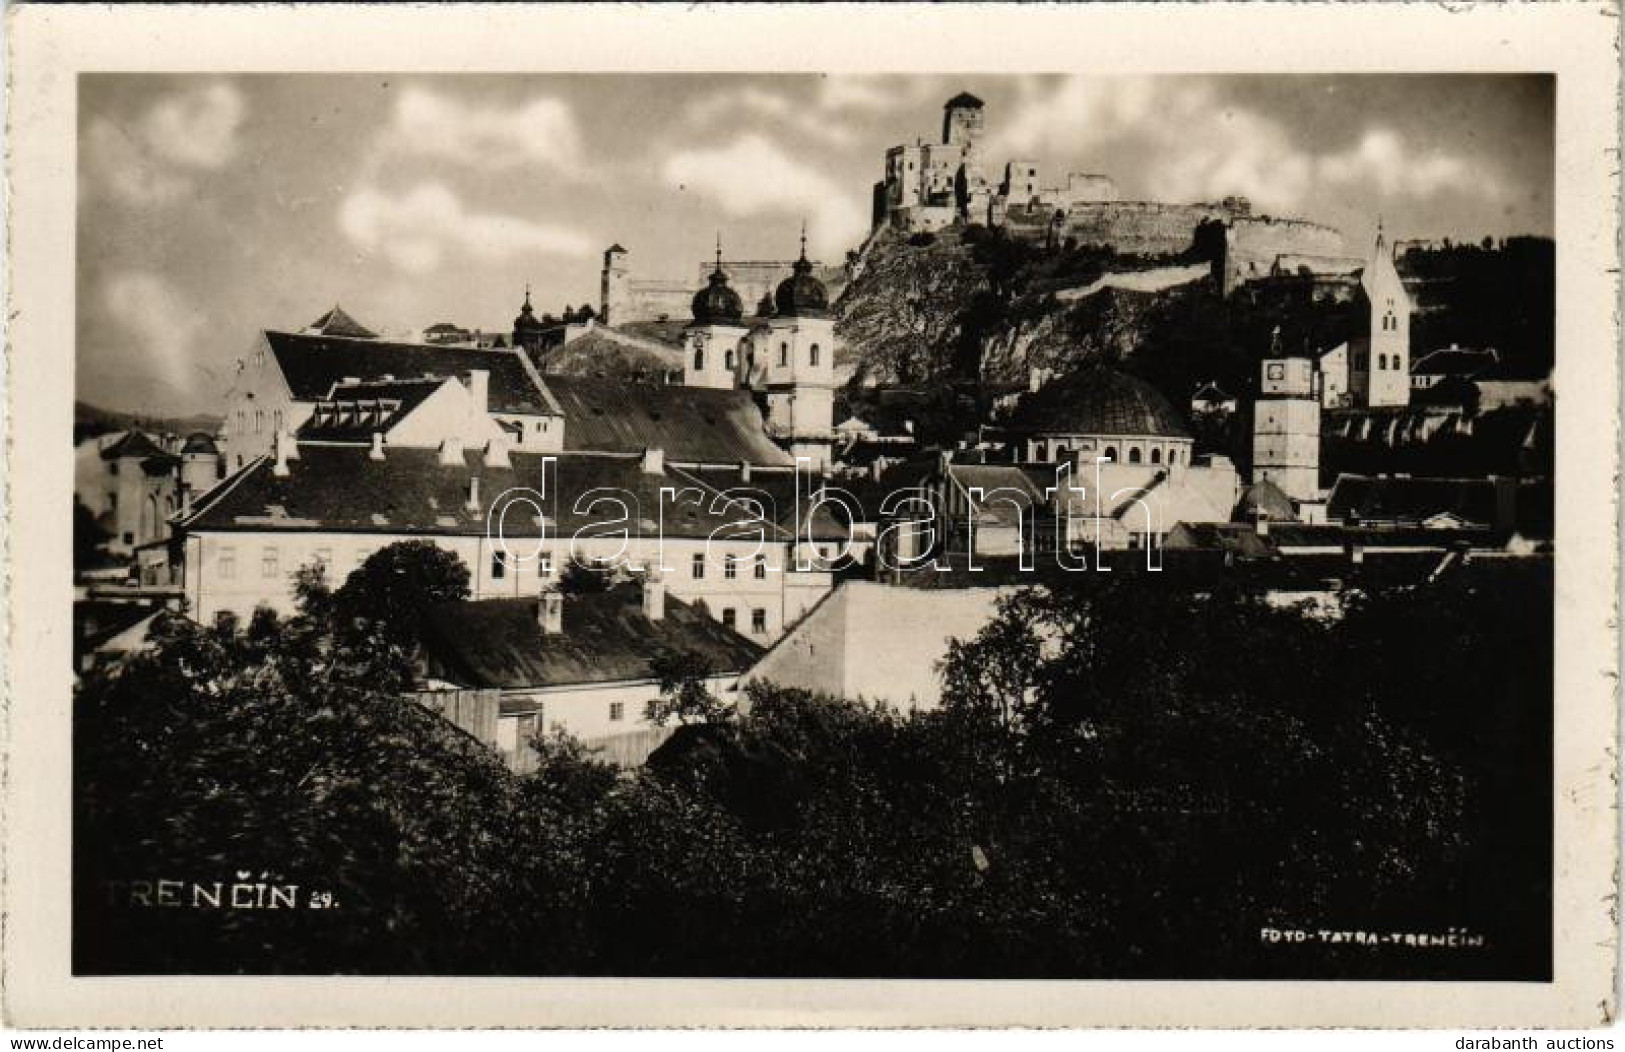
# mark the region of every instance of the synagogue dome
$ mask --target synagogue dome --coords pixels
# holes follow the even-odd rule
[[[1033,435],[1096,435],[1188,439],[1192,438],[1180,414],[1156,388],[1139,378],[1103,367],[1084,371],[1050,382],[1038,391],[1023,396],[1011,417],[1011,429]]]

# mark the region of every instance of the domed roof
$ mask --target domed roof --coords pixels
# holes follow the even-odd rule
[[[194,432],[187,436],[182,447],[182,455],[206,455],[211,456],[218,455],[218,448],[213,437],[203,432]]]
[[[1268,480],[1262,480],[1251,485],[1244,491],[1234,510],[1232,521],[1246,523],[1260,518],[1275,522],[1291,522],[1298,521],[1291,501],[1276,484]]]
[[[742,299],[728,284],[728,279],[719,264],[710,276],[707,286],[695,294],[692,301],[692,311],[695,324],[724,324],[737,323],[743,317],[744,309]]]
[[[776,315],[790,317],[822,317],[828,312],[828,295],[825,286],[812,273],[812,264],[807,260],[804,249],[802,255],[793,266],[793,274],[778,285],[774,297]]]
[[[515,332],[532,332],[542,330],[545,326],[534,314],[530,298],[530,290],[527,284],[525,298],[520,313],[514,320],[513,327]]]
[[[1114,370],[1099,368],[1080,372],[1051,383],[1021,399],[1011,421],[1015,430],[1033,433],[1191,438],[1181,416],[1161,393],[1145,381]]]

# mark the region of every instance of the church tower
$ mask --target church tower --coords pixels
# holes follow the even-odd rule
[[[749,330],[742,324],[743,304],[740,296],[730,287],[721,262],[720,237],[717,246],[716,266],[709,278],[707,286],[696,293],[692,301],[693,320],[683,330],[684,386],[724,389],[733,389],[742,366],[743,344]]]
[[[1410,392],[1410,326],[1412,303],[1394,264],[1391,247],[1386,243],[1380,221],[1372,258],[1361,274],[1361,288],[1369,310],[1369,346],[1365,361],[1364,404],[1370,407],[1391,407],[1408,405]]]
[[[774,314],[767,322],[766,347],[758,350],[758,360],[765,351],[765,382],[768,405],[768,426],[771,433],[793,456],[810,458],[814,470],[821,470],[830,463],[833,439],[834,355],[834,324],[829,315],[827,289],[812,273],[813,267],[806,257],[806,238],[803,230],[800,257],[793,266],[792,275],[780,283],[774,295]]]
[[[527,283],[525,290],[525,297],[519,315],[515,317],[513,324],[512,345],[533,353],[537,352],[541,349],[542,336],[545,326],[535,315],[531,301],[530,287]]]
[[[1307,357],[1280,357],[1279,327],[1276,328],[1270,357],[1262,361],[1260,394],[1254,406],[1252,482],[1271,481],[1293,501],[1312,501],[1320,499],[1319,461],[1320,451],[1320,400],[1317,392],[1315,363]]]

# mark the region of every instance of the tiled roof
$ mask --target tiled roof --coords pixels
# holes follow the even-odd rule
[[[650,678],[649,659],[664,648],[692,653],[706,660],[718,674],[746,671],[764,653],[761,647],[667,592],[662,617],[654,622],[643,616],[640,585],[624,584],[605,593],[564,597],[561,633],[544,636],[537,623],[537,599],[486,600],[448,604],[430,611],[423,637],[424,653],[432,674],[474,688],[519,689]]]
[[[110,460],[128,458],[145,458],[165,455],[164,450],[142,431],[129,430],[123,436],[103,450],[100,455],[103,460]]]
[[[753,499],[761,503],[766,518],[803,538],[818,541],[843,541],[850,533],[833,515],[827,502],[814,505],[810,497],[804,496],[799,508],[796,499],[796,479],[793,471],[753,471],[747,481],[737,469],[674,469],[672,473],[675,478],[693,478],[714,489],[742,499]],[[811,516],[810,529],[796,530],[798,510],[803,520]],[[812,477],[803,483],[816,490],[820,480]],[[842,479],[831,480],[831,486],[846,486]],[[877,510],[864,506],[862,510],[873,513]]]
[[[1257,517],[1263,517],[1275,522],[1297,521],[1297,516],[1290,500],[1274,482],[1266,479],[1253,483],[1244,490],[1233,514],[1233,519],[1238,522],[1251,522]]]
[[[1336,480],[1328,500],[1327,517],[1333,520],[1421,522],[1436,515],[1450,513],[1467,522],[1487,527],[1494,524],[1496,515],[1496,483],[1490,479],[1474,478],[1379,477],[1343,475]]]
[[[1030,433],[1144,436],[1187,438],[1191,436],[1181,416],[1160,392],[1143,380],[1113,370],[1093,368],[1050,383],[1037,392],[1022,396],[1012,417],[1012,429]]]
[[[557,409],[537,376],[518,350],[423,345],[266,331],[265,336],[295,399],[308,402],[323,398],[347,377],[377,379],[386,375],[399,379],[428,376],[465,378],[471,370],[486,370],[489,374],[488,408],[492,411],[522,414],[557,414]]]
[[[1412,375],[1462,376],[1471,379],[1496,364],[1500,359],[1494,350],[1474,350],[1458,348],[1447,348],[1433,351],[1423,355],[1414,361],[1411,368]]]
[[[453,381],[419,378],[389,381],[365,380],[358,383],[336,385],[330,397],[319,402],[314,413],[297,431],[298,438],[334,440],[366,440],[375,431],[387,432],[425,401],[445,383]]]
[[[311,324],[309,328],[322,335],[356,338],[374,338],[378,334],[364,327],[341,308],[336,303],[333,308]]]
[[[549,377],[547,382],[566,418],[565,450],[637,454],[648,448],[663,449],[666,460],[679,464],[793,466],[793,459],[767,437],[761,412],[749,392],[629,383],[586,377]]]
[[[560,455],[544,486],[543,454],[510,452],[510,467],[485,466],[480,452],[466,452],[462,464],[442,465],[436,450],[390,449],[382,461],[371,460],[367,447],[301,446],[283,478],[275,475],[268,460],[262,458],[219,486],[220,494],[182,524],[185,530],[261,530],[375,532],[395,534],[484,535],[491,504],[509,489],[524,487],[550,495],[547,536],[567,538],[582,530],[603,534],[616,525],[613,508],[603,505],[577,512],[577,498],[592,489],[610,489],[627,501],[635,520],[625,526],[633,536],[656,536],[661,528],[661,488],[703,484],[676,475],[646,473],[640,457]],[[737,505],[717,504],[715,491],[705,491],[702,500],[675,504],[666,497],[665,537],[704,538],[744,518]],[[504,523],[506,535],[535,537],[539,533],[530,507],[517,504]],[[476,509],[466,507],[471,477],[480,479],[480,502]],[[786,536],[770,524],[768,539],[781,542]]]

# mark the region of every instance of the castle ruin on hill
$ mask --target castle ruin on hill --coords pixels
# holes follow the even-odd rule
[[[957,223],[981,223],[1034,239],[1058,242],[1071,237],[1081,244],[1110,245],[1121,254],[1172,256],[1194,251],[1210,261],[1225,293],[1247,281],[1281,274],[1282,268],[1344,274],[1364,261],[1349,255],[1340,230],[1304,219],[1255,215],[1248,199],[1234,195],[1215,202],[1185,204],[1122,200],[1114,180],[1103,174],[1070,172],[1061,180],[1051,180],[1040,161],[1026,158],[1008,159],[1001,168],[990,167],[984,153],[985,103],[963,91],[945,103],[941,141],[894,146],[886,152],[884,178],[873,187],[873,224],[911,233],[936,231]]]

